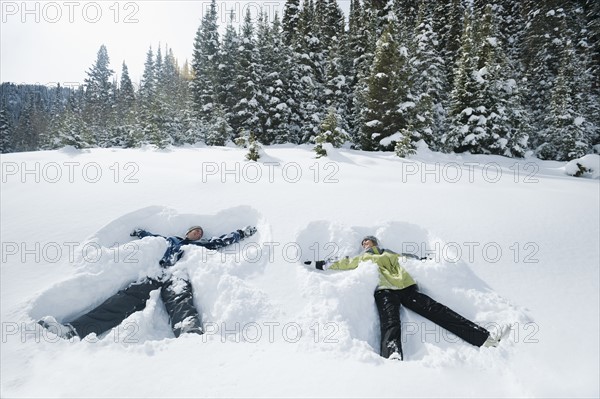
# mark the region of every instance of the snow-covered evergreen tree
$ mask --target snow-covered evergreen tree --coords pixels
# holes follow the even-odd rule
[[[499,31],[495,12],[491,5],[487,5],[484,10],[477,37],[480,44],[479,48],[477,78],[478,82],[476,103],[479,110],[480,118],[478,125],[479,132],[476,146],[472,148],[472,152],[495,154],[520,157],[524,156],[527,145],[529,131],[528,116],[522,105],[522,99],[517,81],[517,76],[504,49],[503,35]]]
[[[140,146],[143,138],[140,130],[137,112],[137,104],[135,90],[129,74],[128,68],[125,62],[123,62],[121,75],[117,99],[117,111],[118,115],[116,127],[118,137],[120,138],[121,145],[127,148],[132,148]]]
[[[300,67],[300,81],[296,83],[297,92],[298,110],[300,119],[301,135],[301,143],[310,142],[317,133],[324,111],[323,101],[324,63],[325,52],[318,31],[319,27],[314,5],[312,0],[304,0],[298,23],[298,36],[293,48]]]
[[[350,137],[347,131],[342,126],[340,117],[337,113],[337,111],[334,107],[330,107],[326,116],[321,124],[319,133],[314,140],[316,144],[314,148],[318,158],[327,155],[327,151],[323,146],[323,144],[328,143],[334,147],[339,148],[348,141]]]
[[[87,77],[85,80],[85,100],[84,117],[89,126],[98,146],[105,147],[109,145],[109,135],[110,129],[114,121],[113,106],[114,108],[114,89],[111,78],[114,72],[110,67],[110,61],[107,49],[105,45],[101,45],[97,55],[96,63],[87,72]]]
[[[239,99],[233,108],[233,112],[232,127],[234,127],[236,135],[240,135],[242,131],[256,131],[258,136],[262,138],[262,129],[261,122],[264,118],[265,112],[260,101],[262,95],[261,90],[261,77],[258,70],[255,33],[250,10],[248,9],[241,29],[240,42],[240,46],[238,56],[238,68],[235,78],[235,82],[239,95]]]
[[[223,146],[234,137],[234,133],[233,129],[228,122],[225,116],[225,113],[221,105],[217,105],[213,111],[205,132],[204,142],[208,145],[215,146]]]
[[[9,153],[14,151],[13,146],[12,139],[12,135],[10,121],[8,117],[8,113],[3,103],[0,107],[0,153]]]
[[[124,61],[122,65],[122,70],[120,82],[119,87],[118,105],[121,112],[127,113],[131,110],[135,108],[136,100],[135,90],[133,84],[129,75],[129,71],[127,66]]]
[[[591,82],[590,84],[591,92],[589,96],[591,104],[589,114],[591,123],[593,124],[595,131],[591,133],[591,142],[592,146],[596,145],[600,145],[600,18],[597,16],[600,15],[600,2],[592,0],[586,0],[584,9],[587,21],[585,31],[588,38],[583,40],[582,45],[588,49],[588,53],[589,67],[587,72]]]
[[[474,20],[471,12],[468,8],[465,12],[463,32],[461,39],[460,56],[456,65],[448,113],[449,123],[449,130],[442,138],[442,144],[445,151],[463,152],[471,150],[480,154],[482,145],[481,140],[485,135],[485,130],[481,126],[485,121],[485,116],[480,115],[486,111],[477,103],[479,90],[477,49],[473,29]]]
[[[362,117],[366,116],[363,111],[367,105],[367,97],[371,67],[373,61],[377,41],[381,35],[381,27],[383,23],[377,9],[384,6],[375,7],[369,2],[362,3],[358,0],[354,0],[351,4],[348,33],[348,56],[352,65],[350,83],[351,100],[349,106],[351,116],[348,121],[351,134],[356,147],[361,148],[366,144],[371,148],[370,144],[364,142],[361,130],[365,122]]]
[[[181,111],[185,103],[185,99],[180,91],[180,80],[179,67],[171,49],[165,46],[165,56],[161,57],[157,54],[156,67],[157,99],[158,127],[164,137],[165,143],[172,144],[179,144],[183,142],[184,127],[181,115]]]
[[[402,128],[399,133],[399,136],[395,143],[394,150],[395,154],[399,157],[403,158],[407,158],[411,155],[414,155],[416,152],[416,144],[412,139],[415,129],[412,125],[408,125],[406,128]]]
[[[234,118],[233,109],[240,99],[240,94],[236,79],[237,75],[240,70],[239,64],[239,50],[241,42],[235,27],[234,22],[235,15],[232,9],[230,13],[221,45],[219,49],[218,82],[217,82],[219,89],[218,103],[222,106],[226,119],[232,123]]]
[[[329,109],[333,107],[339,119],[340,126],[346,133],[349,129],[349,108],[351,95],[350,82],[350,75],[353,69],[344,53],[349,51],[348,42],[348,37],[345,32],[345,23],[343,15],[336,2],[332,0],[328,0],[326,4],[325,17],[323,21],[324,27],[322,30],[322,39],[326,49],[327,57],[324,70],[324,81],[323,106]]]
[[[153,141],[158,145],[157,141],[159,126],[158,128],[157,113],[158,109],[157,104],[157,84],[155,62],[154,54],[151,46],[147,53],[142,79],[140,84],[139,97],[140,131],[143,138],[141,143],[149,143]]]
[[[84,106],[85,98],[83,87],[79,91],[75,92],[69,97],[68,106],[59,119],[57,133],[58,147],[71,146],[80,149],[93,147],[97,145],[92,132],[82,116],[82,109]]]
[[[539,155],[542,159],[549,159],[565,161],[583,157],[590,149],[585,125],[587,122],[581,108],[582,103],[576,99],[578,92],[573,90],[573,82],[577,80],[576,73],[582,73],[572,41],[567,41],[556,81],[552,90],[550,112],[546,117],[546,123],[547,129],[544,135],[545,141],[537,150]]]
[[[420,7],[414,36],[413,55],[411,59],[411,66],[414,73],[414,84],[413,95],[416,105],[409,124],[412,130],[408,138],[416,141],[423,139],[431,149],[438,149],[441,135],[446,131],[446,113],[445,105],[447,95],[446,91],[447,87],[446,65],[438,50],[438,34],[434,31],[433,10],[427,2],[422,2]]]
[[[433,6],[434,15],[433,22],[434,22],[433,31],[437,32],[439,38],[438,49],[440,55],[445,61],[446,68],[445,72],[448,82],[448,86],[447,91],[450,92],[454,86],[455,73],[458,69],[454,68],[459,60],[460,54],[459,50],[462,45],[461,40],[464,28],[465,5],[463,0],[450,0],[435,2]]]
[[[245,157],[246,160],[252,161],[256,161],[260,158],[261,146],[259,142],[253,132],[243,131],[240,136],[235,139],[235,143],[239,146],[244,148],[248,148],[248,152]]]
[[[284,42],[287,46],[291,46],[297,39],[298,33],[298,26],[300,15],[300,0],[286,0],[282,22],[282,34]]]
[[[50,91],[55,94],[48,112],[49,121],[47,130],[41,134],[39,150],[52,150],[58,148],[58,132],[60,116],[64,111],[63,89],[59,83],[55,89]]]
[[[45,110],[44,102],[41,97],[45,94],[40,91],[27,91],[22,112],[12,132],[13,136],[12,140],[15,151],[28,151],[32,149],[39,149],[42,141],[41,133],[46,132],[49,125],[49,121],[48,116]]]
[[[289,53],[286,49],[279,19],[277,13],[274,17],[273,23],[269,27],[269,22],[266,14],[262,14],[259,22],[257,35],[258,69],[261,76],[261,96],[259,101],[264,112],[264,119],[261,123],[263,130],[261,141],[265,144],[288,142],[291,116],[291,110],[288,105],[289,81],[285,78],[288,68]]]
[[[544,135],[547,130],[547,115],[552,111],[550,107],[552,95],[552,88],[557,78],[559,66],[561,65],[561,55],[566,32],[559,29],[561,23],[567,16],[561,2],[556,0],[541,2],[527,0],[523,2],[524,11],[527,12],[527,20],[521,52],[521,59],[523,63],[525,77],[528,85],[526,99],[532,120],[532,124],[537,127],[533,132],[531,139],[533,148],[538,147],[546,141]]]
[[[392,143],[402,128],[406,127],[408,111],[411,106],[407,100],[408,88],[404,86],[407,82],[408,56],[406,48],[401,49],[397,41],[394,21],[389,22],[377,43],[374,59],[368,80],[368,85],[362,117],[363,124],[360,133],[360,145],[363,150],[377,150],[381,147],[389,149],[393,148]]]
[[[217,22],[217,9],[215,0],[211,0],[210,6],[203,18],[195,38],[192,64],[193,78],[190,84],[190,89],[198,117],[201,121],[206,122],[211,118],[211,112],[218,102],[218,93],[219,47],[219,34]]]

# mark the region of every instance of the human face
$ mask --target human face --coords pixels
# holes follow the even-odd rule
[[[367,250],[374,246],[374,245],[373,241],[369,240],[370,239],[365,239],[361,244],[364,250]]]
[[[195,229],[186,234],[186,238],[193,241],[199,240],[203,235],[203,233],[202,229]]]

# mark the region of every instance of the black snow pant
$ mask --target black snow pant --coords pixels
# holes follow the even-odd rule
[[[482,346],[489,335],[488,331],[460,315],[446,306],[441,304],[419,291],[416,284],[401,290],[382,289],[375,292],[375,299],[380,319],[381,341],[380,355],[388,359],[395,351],[403,359],[401,336],[400,307],[402,305],[444,328],[474,346]]]
[[[176,337],[183,333],[190,332],[202,334],[201,319],[199,314],[193,303],[192,289],[191,284],[188,280],[172,277],[164,282],[149,278],[133,283],[121,290],[94,309],[69,323],[74,327],[78,336],[82,338],[91,333],[99,335],[117,326],[133,313],[144,309],[152,291],[162,287],[161,296],[168,314],[173,332]]]

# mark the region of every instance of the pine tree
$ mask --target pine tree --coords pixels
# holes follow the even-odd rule
[[[330,107],[326,116],[321,124],[319,133],[314,140],[316,144],[313,149],[317,154],[317,158],[327,155],[327,150],[323,148],[323,144],[328,143],[336,148],[340,148],[350,137],[348,133],[342,127],[339,115],[334,107]]]
[[[59,119],[57,133],[58,147],[71,146],[78,149],[94,147],[96,142],[92,132],[82,116],[82,111],[85,101],[85,95],[82,87],[78,92],[75,92],[69,97],[68,106]]]
[[[473,16],[468,8],[465,12],[463,32],[461,39],[460,57],[455,68],[453,87],[450,100],[448,117],[450,125],[448,133],[442,136],[442,147],[447,151],[462,152],[467,151],[480,152],[479,138],[486,133],[480,126],[482,119],[480,114],[482,110],[477,102],[479,88],[477,63],[478,61],[473,29]]]
[[[128,68],[125,62],[123,62],[122,67],[121,79],[120,79],[118,100],[119,104],[119,110],[125,114],[127,114],[131,110],[135,108],[136,100],[135,90],[129,74]]]
[[[284,41],[287,46],[291,46],[297,39],[298,33],[298,26],[300,15],[300,0],[286,0],[282,22],[282,34]]]
[[[348,131],[349,108],[351,94],[349,82],[352,69],[344,54],[348,49],[348,39],[345,33],[345,23],[342,12],[335,1],[327,0],[322,31],[322,40],[326,49],[327,59],[324,68],[324,85],[323,102],[322,106],[328,109],[333,107],[340,120],[344,130]]]
[[[205,133],[205,138],[204,140],[207,145],[216,146],[224,146],[228,141],[232,139],[234,131],[225,118],[225,113],[221,105],[217,105],[213,112]]]
[[[492,6],[488,5],[484,10],[483,22],[481,27],[480,39],[482,44],[479,53],[479,69],[482,80],[480,87],[478,103],[485,108],[486,129],[487,139],[483,151],[491,153],[513,157],[523,157],[528,146],[528,140],[530,129],[529,116],[524,107],[517,73],[514,69],[505,49],[509,48],[499,27],[498,18]]]
[[[410,124],[408,127],[400,130],[400,138],[396,141],[394,149],[395,154],[399,157],[403,158],[407,158],[411,155],[416,154],[416,146],[414,142],[411,137],[414,133],[414,128]]]
[[[26,91],[25,103],[22,112],[17,122],[13,131],[13,147],[15,151],[34,151],[40,149],[41,137],[40,133],[47,131],[49,124],[49,119],[47,114],[44,109],[44,104],[42,97],[47,90],[32,91]]]
[[[233,107],[234,120],[233,124],[237,129],[236,134],[240,135],[242,131],[249,131],[258,130],[258,137],[262,137],[262,127],[260,123],[264,116],[265,112],[259,101],[261,94],[260,90],[261,86],[259,73],[257,68],[256,40],[254,36],[254,27],[249,9],[244,19],[240,40],[239,56],[237,65],[239,66],[235,79],[236,85],[239,91],[239,102]]]
[[[301,130],[301,143],[310,142],[318,132],[318,128],[321,121],[324,108],[323,93],[324,71],[324,60],[325,54],[321,40],[315,27],[319,27],[314,5],[312,0],[305,0],[300,15],[298,26],[298,37],[294,47],[295,57],[299,61],[301,70],[300,82],[298,82],[298,94],[296,98],[299,103],[298,109],[299,113]]]
[[[422,2],[420,8],[414,36],[414,55],[411,59],[411,66],[414,71],[414,92],[415,108],[409,123],[412,130],[404,141],[412,139],[416,141],[423,139],[431,149],[438,149],[441,136],[446,130],[446,111],[445,106],[447,94],[446,90],[447,86],[446,65],[437,48],[438,36],[434,29],[432,8],[426,3]]]
[[[157,105],[157,82],[154,55],[151,46],[147,53],[142,80],[140,84],[139,99],[139,108],[140,125],[139,129],[142,137],[142,143],[149,143],[153,141],[157,141],[158,136]],[[134,141],[133,145],[137,145]]]
[[[219,35],[217,21],[217,15],[216,0],[211,0],[211,4],[209,10],[207,11],[197,32],[194,44],[192,67],[193,73],[193,78],[190,84],[190,88],[198,117],[201,121],[206,122],[211,119],[211,112],[218,102],[219,92],[218,94],[219,42]]]
[[[260,98],[261,107],[264,111],[262,125],[264,129],[262,143],[267,144],[289,142],[291,110],[288,104],[289,83],[285,77],[289,68],[287,63],[289,54],[285,45],[278,16],[275,14],[273,24],[269,27],[266,13],[260,18],[257,36],[258,62],[258,69],[262,77],[261,81]]]
[[[464,25],[465,8],[463,0],[451,0],[449,1],[439,1],[435,3],[434,10],[434,22],[433,31],[437,32],[439,37],[438,50],[441,56],[445,61],[446,68],[445,75],[448,81],[448,91],[450,92],[454,86],[455,72],[458,70],[455,68],[460,56],[460,49],[463,45],[462,40]]]
[[[114,121],[113,109],[114,103],[114,88],[110,78],[114,72],[109,66],[110,62],[106,47],[102,45],[98,52],[96,61],[92,68],[87,72],[88,77],[85,80],[85,103],[84,114],[85,120],[88,124],[96,141],[97,145],[104,147],[108,145],[108,139],[111,126]]]
[[[165,46],[165,54],[160,63],[158,55],[156,63],[157,67],[156,73],[157,75],[157,97],[158,119],[158,125],[166,144],[181,144],[183,141],[184,130],[183,123],[181,116],[181,111],[185,103],[185,98],[180,98],[181,94],[179,91],[180,85],[180,78],[178,65],[171,49]]]
[[[13,152],[12,134],[10,121],[8,117],[8,113],[4,105],[4,101],[2,101],[2,105],[0,107],[0,153],[8,153]]]
[[[51,90],[51,93],[54,93],[54,98],[49,110],[49,123],[47,131],[42,134],[40,140],[40,145],[39,149],[44,150],[52,150],[58,148],[58,126],[61,114],[64,112],[63,90],[59,82],[55,89]]]
[[[245,157],[246,160],[253,161],[257,162],[260,157],[261,146],[253,132],[248,133],[244,130],[241,135],[236,139],[236,143],[243,147],[248,148],[248,152]]]
[[[567,41],[555,85],[552,90],[550,112],[546,117],[547,130],[545,134],[545,141],[537,150],[539,156],[543,159],[566,161],[581,157],[589,151],[590,144],[587,140],[585,125],[585,120],[580,109],[581,103],[576,100],[577,92],[572,91],[572,84],[577,78],[576,73],[580,71],[572,41]]]
[[[364,142],[361,129],[365,122],[362,117],[366,116],[363,111],[367,105],[368,82],[375,49],[378,38],[377,33],[379,24],[378,17],[368,3],[361,5],[360,0],[353,0],[351,5],[348,34],[348,55],[351,68],[349,89],[351,96],[348,107],[351,111],[348,122],[351,135],[356,146],[365,149],[363,145],[367,144],[367,148],[373,148],[369,140]]]
[[[552,87],[557,78],[561,59],[562,47],[568,33],[556,28],[561,26],[561,20],[566,18],[565,10],[559,0],[550,0],[545,2],[527,1],[523,2],[524,12],[528,12],[521,53],[521,58],[523,63],[524,73],[528,86],[525,100],[528,106],[533,124],[536,128],[531,138],[531,143],[534,148],[538,147],[546,141],[544,134],[548,129],[546,116],[551,112],[550,108],[552,93]]]
[[[137,104],[135,92],[129,73],[127,65],[123,62],[117,102],[118,119],[119,123],[116,128],[119,139],[120,137],[121,145],[127,148],[140,147],[142,140],[142,134],[139,128],[139,122],[137,116]]]
[[[241,41],[233,24],[235,16],[232,9],[222,42],[219,50],[218,83],[219,91],[218,102],[222,107],[226,118],[231,124],[235,131],[239,127],[235,125],[233,110],[236,105],[241,100],[239,89],[236,83],[237,74],[240,70],[239,61],[239,49],[241,45]]]
[[[590,108],[589,112],[590,120],[596,131],[591,133],[591,145],[600,145],[600,18],[597,17],[600,15],[600,3],[593,0],[587,0],[584,8],[587,19],[586,31],[589,35],[585,45],[589,50],[589,68],[587,71],[590,77],[590,85],[591,89],[590,98]],[[596,152],[600,152],[597,147]]]
[[[374,60],[368,80],[368,91],[365,97],[366,106],[363,111],[361,133],[361,148],[368,151],[377,150],[381,147],[388,147],[402,128],[406,126],[405,112],[408,110],[401,105],[406,102],[405,89],[400,82],[404,82],[407,65],[407,54],[401,54],[395,35],[395,23],[389,23],[377,43]]]

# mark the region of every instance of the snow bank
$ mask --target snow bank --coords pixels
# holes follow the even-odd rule
[[[594,179],[600,179],[600,155],[594,154],[589,154],[579,158],[575,159],[568,162],[565,166],[565,173],[571,176],[580,177],[588,177]]]

